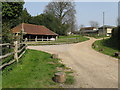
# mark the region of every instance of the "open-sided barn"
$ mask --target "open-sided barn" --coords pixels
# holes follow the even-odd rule
[[[45,27],[46,26],[36,25],[23,23],[13,28],[12,31],[17,37],[21,32],[24,33],[23,38],[24,40],[25,38],[29,41],[33,41],[33,40],[37,41],[41,41],[56,40],[58,35],[59,34],[57,34],[54,32]]]

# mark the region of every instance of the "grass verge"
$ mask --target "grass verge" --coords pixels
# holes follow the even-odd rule
[[[59,87],[59,84],[54,82],[52,79],[52,76],[53,78],[55,72],[57,72],[56,66],[57,67],[64,67],[64,65],[60,63],[59,64],[59,59],[52,59],[50,54],[46,53],[41,51],[31,50],[28,49],[24,55],[23,55],[21,59],[20,57],[19,63],[15,63],[5,68],[2,72],[2,87],[5,88],[54,88]],[[71,80],[67,81],[69,82],[70,81],[71,83]],[[49,63],[52,62],[54,63]]]
[[[74,84],[75,81],[74,76],[70,75],[67,75],[66,81],[65,84],[72,85],[70,84]]]
[[[51,45],[64,44],[68,44],[82,42],[90,39],[83,36],[77,35],[71,35],[69,36],[59,36],[59,38],[55,41],[44,41],[32,42],[28,42],[29,45]]]
[[[93,37],[97,39],[104,38],[109,38],[109,36],[102,35],[98,36],[97,34],[93,35],[88,35],[89,37]]]
[[[93,50],[94,48],[95,50],[107,55],[114,57],[116,56],[114,56],[115,52],[120,52],[120,50],[118,50],[118,46],[117,41],[112,39],[113,38],[107,38],[109,39],[95,41],[92,46]],[[115,57],[118,58],[120,57]]]

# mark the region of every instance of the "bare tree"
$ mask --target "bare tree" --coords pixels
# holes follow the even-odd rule
[[[69,1],[70,2],[65,2],[64,0],[60,2],[59,1],[55,2],[51,2],[47,5],[45,10],[43,11],[46,13],[50,13],[54,15],[55,17],[59,19],[61,24],[63,25],[64,24],[69,24],[69,28],[70,30],[68,31],[73,31],[75,28],[75,15],[76,11],[74,6],[76,5],[74,3]]]
[[[83,28],[85,26],[82,24],[78,27]]]
[[[98,28],[99,24],[98,22],[94,21],[90,21],[90,23],[91,27],[95,27]]]

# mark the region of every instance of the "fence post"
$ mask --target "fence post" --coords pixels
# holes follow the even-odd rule
[[[27,48],[27,38],[25,38],[25,44],[26,48],[25,49]]]
[[[14,46],[14,58],[18,63],[18,41],[15,41],[14,44],[15,48]]]

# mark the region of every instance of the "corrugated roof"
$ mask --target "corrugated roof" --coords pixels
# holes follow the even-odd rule
[[[84,30],[80,32],[86,32],[87,33],[92,32],[90,33],[94,32],[98,32],[98,30]]]
[[[114,28],[116,26],[104,25],[104,28]],[[100,27],[99,28],[99,29],[103,29],[103,26],[102,26]]]
[[[92,30],[96,27],[84,27],[82,28],[80,29],[82,30]]]
[[[54,32],[50,30],[44,26],[38,25],[28,24],[24,23],[22,24],[21,24],[12,29],[13,34],[14,33],[17,33],[21,31],[22,30],[22,26],[24,31],[24,32],[28,34],[39,35],[59,35]]]

